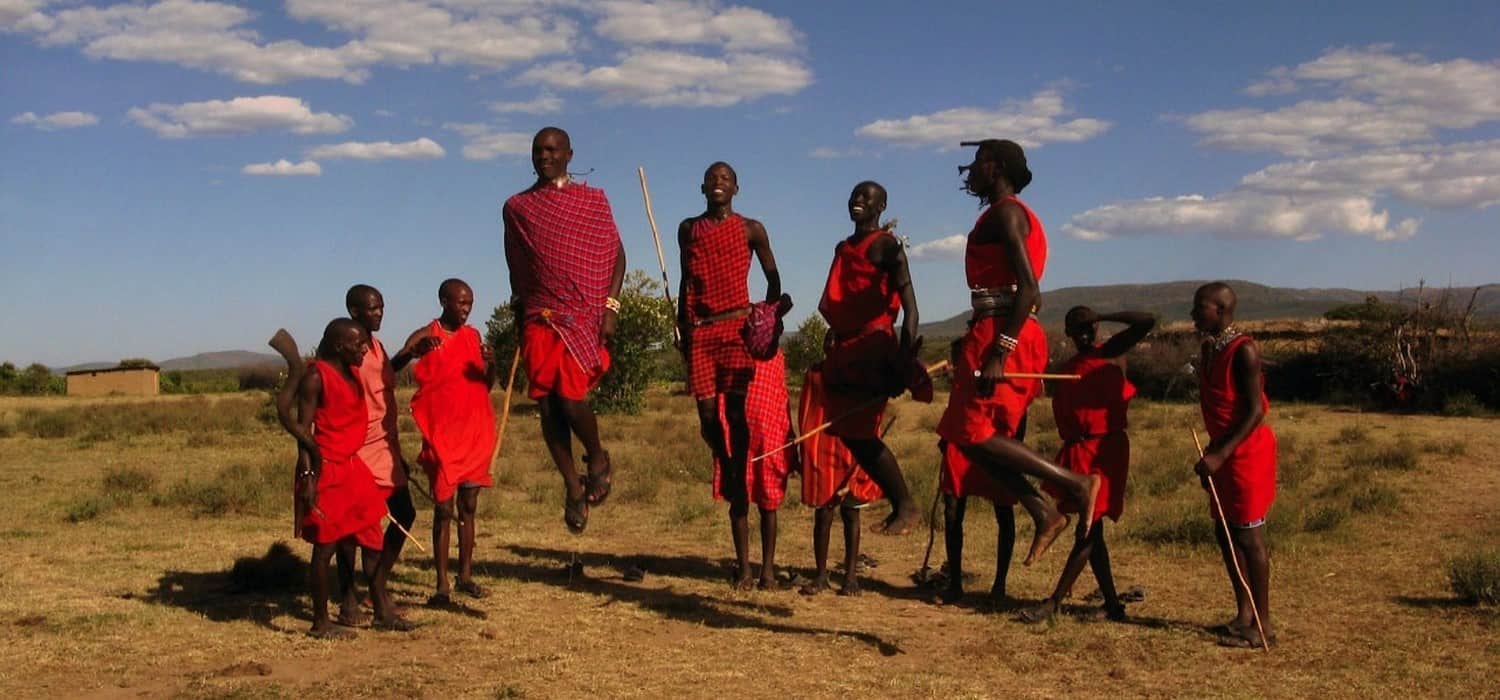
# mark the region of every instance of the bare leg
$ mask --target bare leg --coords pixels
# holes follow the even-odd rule
[[[1251,528],[1237,528],[1232,531],[1236,554],[1240,557],[1242,568],[1250,587],[1254,602],[1254,608],[1247,623],[1243,626],[1247,632],[1255,629],[1254,613],[1259,612],[1261,626],[1267,639],[1274,641],[1276,635],[1271,623],[1269,596],[1270,563],[1262,526]],[[1234,584],[1237,591],[1237,599],[1244,594],[1239,592],[1239,584],[1237,578]],[[1236,622],[1242,621],[1245,612],[1242,608]]]
[[[583,491],[582,482],[573,461],[571,428],[568,416],[563,406],[564,401],[553,393],[545,397],[538,402],[543,438],[556,467],[561,475],[570,498],[581,498]]]
[[[1030,623],[1041,623],[1052,617],[1063,601],[1071,595],[1072,588],[1081,572],[1091,559],[1094,546],[1102,535],[1102,528],[1095,527],[1088,537],[1076,538],[1063,570],[1051,596],[1037,605],[1022,611],[1021,620]]]
[[[847,596],[856,596],[860,594],[858,557],[860,550],[861,527],[859,509],[845,505],[841,505],[840,510],[844,532],[845,558],[845,576],[838,595]]]
[[[587,402],[558,398],[558,405],[573,434],[577,436],[584,449],[588,461],[588,471],[591,476],[601,475],[608,466],[609,462],[607,453],[602,447],[596,416]]]
[[[1003,607],[1008,604],[1007,589],[1008,573],[1014,550],[1015,538],[1015,519],[1013,507],[997,503],[994,507],[997,531],[996,568],[991,590],[989,594],[990,603],[998,607]]]
[[[1028,566],[1038,559],[1066,527],[1068,520],[1021,475],[1033,469],[1045,473],[1057,472],[1065,477],[1068,490],[1080,485],[1084,493],[1079,502],[1088,502],[1092,508],[1091,494],[1097,494],[1097,476],[1088,481],[1070,471],[1064,470],[1042,459],[1022,443],[997,435],[984,442],[962,447],[966,456],[975,463],[983,465],[987,472],[1015,495],[1034,521],[1034,539],[1024,564]]]
[[[903,535],[909,533],[916,525],[920,517],[920,508],[912,497],[895,456],[880,439],[865,439],[840,438],[860,465],[891,501],[892,513],[887,519],[874,527],[872,531],[880,534]]]
[[[813,544],[816,571],[813,581],[801,589],[801,593],[805,595],[815,595],[830,587],[827,566],[829,544],[835,506],[830,506],[819,507],[815,512]]]
[[[453,510],[455,499],[450,499],[435,508],[432,527],[432,538],[436,580],[436,590],[429,603],[438,604],[447,603],[451,592],[448,571],[449,562],[448,557],[450,541],[450,519],[447,514]]]
[[[1119,599],[1112,573],[1109,555],[1103,532],[1104,521],[1101,520],[1094,525],[1097,535],[1091,532],[1090,537],[1093,541],[1090,564],[1103,599],[1104,613],[1108,619],[1121,620],[1125,618],[1124,607]]]
[[[476,524],[477,500],[480,488],[476,487],[460,487],[456,499],[460,521],[458,528],[459,540],[459,558],[458,589],[475,597],[483,597],[482,589],[472,581],[472,560],[476,534]]]
[[[1231,557],[1240,557],[1239,563],[1242,571],[1245,564],[1243,557],[1226,537],[1222,526],[1215,522],[1214,529],[1216,540],[1219,545],[1222,559],[1234,593],[1237,611],[1236,618],[1227,626],[1233,628],[1245,628],[1254,626],[1254,616],[1250,606],[1250,598],[1240,584],[1236,571],[1235,562]]]
[[[762,551],[762,565],[761,574],[758,585],[763,589],[773,590],[779,588],[779,584],[776,578],[777,571],[775,562],[778,533],[778,518],[777,511],[759,508]]]
[[[388,589],[389,577],[405,543],[405,535],[393,524],[387,527],[383,540],[383,547],[371,572],[370,551],[364,553],[365,569],[371,580],[371,599],[377,623],[387,627],[397,627],[401,617],[396,611]],[[393,520],[409,531],[415,520],[415,510],[407,487],[395,491],[387,500],[387,506]]]
[[[944,537],[947,571],[947,586],[940,595],[941,602],[948,604],[958,603],[963,597],[963,586],[962,555],[964,543],[964,533],[963,528],[966,511],[967,499],[944,494],[942,498],[944,509]]]
[[[729,515],[731,526],[733,543],[737,562],[737,572],[733,587],[740,590],[751,590],[754,586],[755,582],[750,570],[748,546],[748,515],[749,505],[747,500],[741,498],[730,501]]]
[[[368,622],[368,617],[360,610],[355,575],[355,565],[358,546],[351,537],[337,543],[336,558],[340,595],[340,612],[337,619],[339,624],[349,626],[359,626]]]
[[[320,637],[348,636],[346,632],[335,631],[329,617],[329,602],[328,577],[331,561],[338,547],[338,543],[313,544],[310,576],[313,622],[308,635]]]

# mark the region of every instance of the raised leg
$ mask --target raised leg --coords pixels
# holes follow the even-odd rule
[[[892,506],[891,516],[871,529],[878,534],[903,535],[913,530],[920,519],[920,508],[911,495],[903,474],[893,453],[880,439],[864,439],[840,438],[861,467],[882,490],[890,501]]]

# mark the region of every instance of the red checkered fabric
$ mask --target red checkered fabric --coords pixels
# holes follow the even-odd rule
[[[785,367],[783,355],[779,351],[770,360],[759,362],[746,397],[746,412],[750,438],[748,454],[750,458],[775,450],[796,438],[792,429],[788,394],[785,382]],[[798,449],[785,449],[760,461],[749,463],[746,472],[746,491],[752,503],[766,510],[777,510],[784,498],[789,473],[797,468]],[[714,471],[714,497],[723,501],[721,463],[715,458]],[[729,430],[721,401],[719,416],[726,438]]]
[[[695,321],[731,311],[747,308],[750,304],[748,283],[751,255],[743,217],[735,214],[720,222],[704,215],[695,220],[691,228],[689,241],[684,253],[685,264],[684,277],[686,285],[684,300],[689,321]]]
[[[758,364],[750,355],[740,331],[744,324],[743,318],[732,318],[689,329],[688,362],[689,388],[695,399],[705,399],[724,394],[747,394]]]
[[[602,366],[599,330],[613,271],[619,254],[620,238],[605,192],[582,183],[569,183],[559,188],[546,183],[512,196],[504,205],[505,248],[514,294],[521,298],[528,321],[548,312],[546,321],[558,331],[571,354],[587,372],[595,372]]]

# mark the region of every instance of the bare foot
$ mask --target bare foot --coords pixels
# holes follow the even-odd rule
[[[1024,566],[1030,566],[1043,555],[1055,540],[1066,528],[1069,521],[1068,517],[1054,511],[1053,518],[1037,527],[1029,553],[1023,562]]]
[[[408,632],[416,629],[418,625],[399,615],[393,614],[383,618],[377,617],[372,624],[372,628],[377,630],[388,631]]]
[[[964,592],[961,586],[952,586],[950,585],[940,590],[937,594],[933,596],[931,602],[936,605],[954,605],[960,602],[964,596]]]
[[[751,591],[755,589],[756,585],[756,581],[753,576],[745,575],[737,578],[732,585],[732,589],[739,591]]]
[[[992,587],[985,600],[990,609],[999,612],[1007,611],[1015,609],[1016,605],[1016,601],[1008,597],[1004,588],[998,588]]]
[[[371,619],[370,615],[360,611],[356,604],[354,607],[346,608],[341,606],[339,614],[336,620],[336,624],[348,627],[359,627],[364,626],[370,623]]]
[[[851,574],[846,576],[840,588],[836,594],[840,596],[851,597],[859,596],[862,592],[857,576]]]
[[[890,516],[882,522],[871,527],[871,533],[892,536],[899,536],[908,534],[915,529],[921,515],[920,510],[910,504],[906,510],[893,510]]]
[[[803,595],[808,596],[814,596],[831,589],[832,587],[828,574],[824,572],[817,575],[814,580],[801,588],[799,592]]]
[[[328,640],[350,640],[355,639],[357,635],[351,630],[338,628],[329,622],[325,621],[321,623],[315,623],[307,633],[309,637]]]

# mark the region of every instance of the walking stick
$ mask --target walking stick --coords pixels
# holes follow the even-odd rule
[[[520,339],[518,334],[517,345],[510,368],[503,402],[501,415],[498,423],[496,440],[491,459],[491,478],[494,478],[506,430],[511,407],[512,394],[517,370],[521,355],[521,349],[519,343]],[[516,329],[519,331],[519,324]]]
[[[941,489],[940,484],[935,490],[933,500],[929,510],[929,535],[922,565],[916,575],[917,583],[924,584],[929,580],[929,570],[930,558],[935,542],[935,518],[938,504],[941,499]]]
[[[1264,651],[1270,651],[1258,609],[1255,603],[1253,594],[1239,564],[1237,555],[1234,549],[1231,532],[1215,486],[1211,477],[1205,477],[1218,518],[1224,533],[1229,550],[1229,557],[1232,563],[1238,582],[1243,589],[1251,606],[1254,619]],[[1193,439],[1201,460],[1204,453],[1203,447],[1195,429],[1192,429]]]
[[[388,510],[386,515],[387,519],[409,540],[422,552],[426,554],[427,550],[417,538],[416,538],[391,515]]]
[[[665,296],[670,306],[673,306],[673,313],[676,313],[670,289],[670,284],[662,245],[657,224],[654,218],[644,167],[638,167],[638,175],[643,195],[644,204],[654,242],[659,264],[662,274]],[[681,343],[680,330],[674,322],[673,327],[674,341]]]

